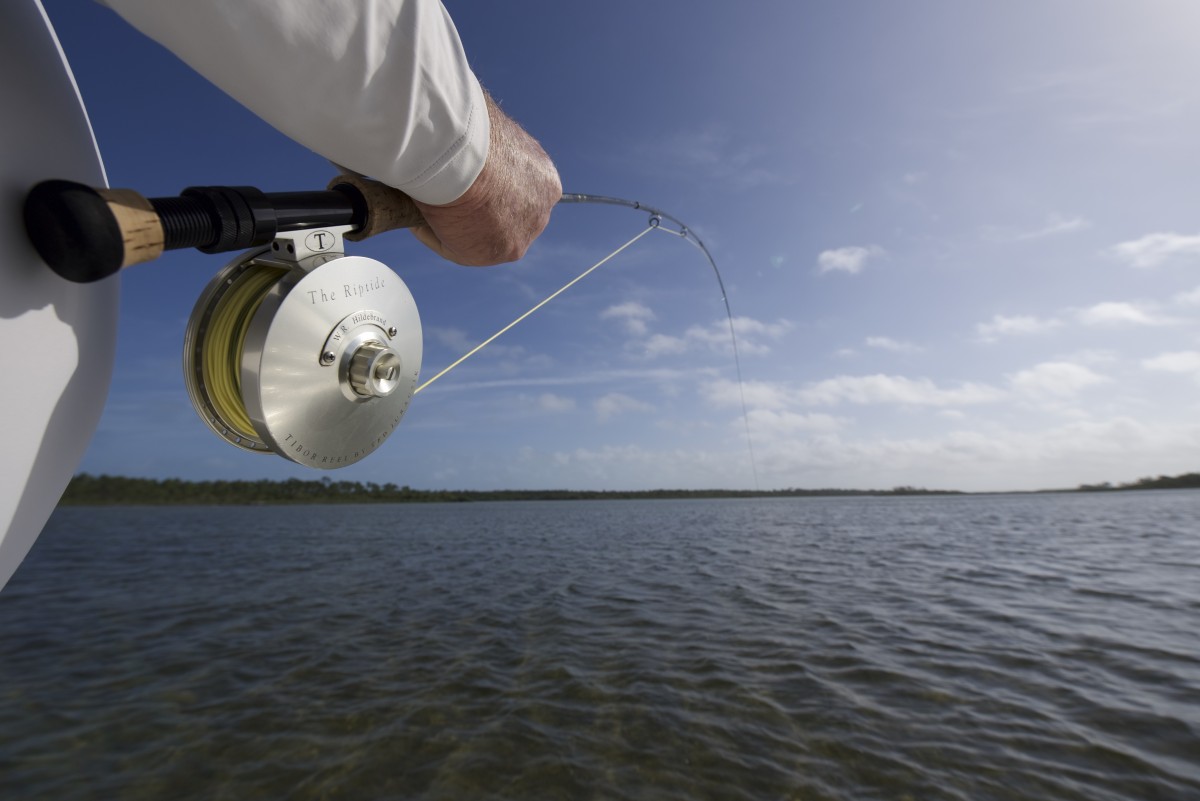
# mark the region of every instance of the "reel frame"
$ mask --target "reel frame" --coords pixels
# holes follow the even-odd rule
[[[299,464],[324,470],[352,465],[377,449],[398,425],[416,389],[422,354],[421,325],[414,299],[398,275],[377,260],[344,254],[343,236],[354,229],[350,225],[294,231],[278,235],[271,244],[242,253],[216,274],[199,298],[188,321],[183,350],[184,379],[194,409],[209,428],[228,443],[245,451],[277,454]]]

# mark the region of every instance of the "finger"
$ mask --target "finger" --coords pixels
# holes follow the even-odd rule
[[[452,255],[441,240],[437,236],[428,225],[422,225],[410,229],[415,238],[439,256],[446,260],[455,261]]]

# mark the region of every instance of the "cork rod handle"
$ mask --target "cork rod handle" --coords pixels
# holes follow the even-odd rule
[[[391,230],[424,226],[424,218],[412,199],[399,190],[377,181],[354,174],[342,174],[329,183],[328,188],[339,191],[355,191],[362,198],[366,209],[365,219],[360,227],[345,238],[357,241]]]

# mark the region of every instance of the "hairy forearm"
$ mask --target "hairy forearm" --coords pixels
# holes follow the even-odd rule
[[[468,266],[485,266],[519,260],[548,223],[551,210],[561,197],[561,184],[556,168],[541,146],[515,122],[502,112],[491,97],[487,96],[490,129],[489,152],[483,169],[470,188],[458,199],[448,204],[435,206],[416,202],[426,221],[425,226],[413,230],[417,238],[446,259]]]

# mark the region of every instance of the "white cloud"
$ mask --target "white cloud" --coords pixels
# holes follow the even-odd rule
[[[652,410],[652,406],[621,393],[609,393],[596,400],[593,405],[599,422],[608,421],[617,415],[627,412],[644,412]]]
[[[1200,451],[1200,424],[1134,419],[1124,416],[1078,419],[1043,427],[1028,415],[1008,426],[985,420],[976,406],[965,419],[958,410],[947,407],[934,410],[944,429],[929,435],[895,429],[881,438],[837,414],[805,413],[791,405],[799,401],[799,391],[783,384],[759,382],[748,387],[749,396],[775,398],[781,408],[751,410],[751,426],[759,480],[764,487],[838,487],[883,488],[904,485],[969,490],[1004,490],[1072,487],[1082,483],[1129,481],[1143,475],[1175,474],[1194,469],[1194,454]],[[751,472],[744,444],[734,382],[724,382],[729,409],[723,437],[718,434],[692,438],[684,444],[657,448],[644,441],[620,441],[618,427],[607,429],[606,442],[569,451],[523,453],[519,476],[523,486],[565,486],[590,488],[751,486]]]
[[[1037,228],[1026,230],[1017,229],[1009,227],[991,226],[984,228],[983,234],[986,239],[1002,243],[1011,242],[1022,242],[1036,240],[1063,234],[1072,233],[1090,228],[1093,224],[1089,220],[1081,216],[1074,216],[1068,217],[1057,214],[1052,214],[1047,217],[1045,224]]]
[[[771,349],[760,341],[763,339],[777,340],[793,327],[789,322],[782,320],[772,323],[766,323],[752,318],[734,316],[732,323],[737,339],[740,352],[747,354],[765,354]],[[693,326],[686,330],[684,337],[687,341],[705,345],[710,349],[717,352],[724,352],[731,349],[732,341],[730,337],[728,320],[719,320],[707,327]]]
[[[1120,243],[1111,247],[1109,253],[1136,268],[1145,269],[1156,267],[1173,257],[1182,256],[1200,256],[1200,235],[1183,235],[1167,232],[1147,234],[1139,239]]]
[[[921,351],[920,347],[914,344],[907,342],[895,340],[888,337],[868,337],[865,341],[866,346],[899,353],[913,353]]]
[[[1142,366],[1146,369],[1157,371],[1176,373],[1195,373],[1200,375],[1200,352],[1195,351],[1166,352],[1150,359],[1142,360]]]
[[[424,331],[426,338],[431,338],[453,351],[464,352],[475,346],[477,342],[471,341],[462,329],[441,327],[427,327]]]
[[[1056,319],[1042,319],[1032,316],[1019,315],[1011,316],[998,315],[993,316],[991,322],[981,323],[976,326],[977,331],[981,339],[988,342],[993,342],[1002,336],[1019,335],[1029,335],[1047,332],[1061,326],[1062,322]]]
[[[724,379],[703,383],[702,390],[708,402],[718,407],[733,408],[741,408],[743,393],[748,409],[784,410],[793,404],[793,391],[779,383],[759,381],[746,381],[739,386],[737,382]]]
[[[642,344],[642,353],[648,357],[655,357],[663,355],[673,355],[685,352],[688,348],[688,343],[683,338],[662,334],[654,334]]]
[[[1048,219],[1046,225],[1041,228],[1019,234],[1017,239],[1024,240],[1037,239],[1055,235],[1074,232],[1090,228],[1092,223],[1084,217],[1079,216],[1069,217],[1053,214]]]
[[[796,398],[802,404],[830,406],[845,402],[856,404],[891,404],[915,406],[953,406],[992,402],[1003,398],[1003,392],[987,385],[967,382],[953,388],[941,388],[928,379],[911,379],[899,376],[877,374],[868,376],[839,376],[812,384],[797,392]]]
[[[1172,299],[1175,304],[1186,306],[1200,306],[1200,287],[1189,291],[1176,294]]]
[[[1067,362],[1046,362],[1010,376],[1010,382],[1015,390],[1029,397],[1043,399],[1048,398],[1061,399],[1076,396],[1082,389],[1109,381],[1109,379],[1084,366]]]
[[[822,486],[890,487],[901,484],[971,490],[1031,489],[1075,486],[1081,483],[1130,480],[1142,475],[1172,474],[1194,469],[1194,454],[1200,446],[1200,425],[1155,425],[1119,416],[1113,419],[1072,421],[1064,425],[1029,431],[995,427],[977,431],[959,430],[932,437],[851,440],[836,433],[805,438],[755,437],[760,474],[785,486]]]
[[[705,348],[714,352],[723,353],[732,351],[729,319],[721,319],[707,326],[690,326],[681,337],[657,333],[641,343],[643,356],[651,357],[683,353],[695,347]],[[764,339],[777,340],[792,328],[792,324],[785,320],[767,323],[747,317],[734,317],[732,322],[740,353],[745,354],[761,355],[770,352],[770,347],[763,343]]]
[[[532,388],[559,386],[576,386],[598,384],[610,384],[614,382],[641,382],[648,381],[671,382],[686,379],[694,379],[698,376],[712,376],[720,373],[712,368],[692,368],[685,370],[664,368],[642,369],[596,370],[580,374],[562,374],[547,376],[465,381],[440,381],[424,392],[439,393],[480,391],[493,391],[497,389]]]
[[[817,262],[820,273],[839,271],[855,274],[860,273],[869,259],[885,256],[885,250],[875,245],[869,246],[851,246],[830,250],[822,251],[818,256]]]
[[[1116,325],[1125,324],[1153,326],[1167,324],[1167,320],[1151,315],[1148,309],[1142,305],[1124,302],[1104,302],[1076,312],[1077,320],[1086,325]]]
[[[773,323],[766,323],[749,317],[739,316],[733,316],[733,329],[739,337],[760,335],[773,339],[778,339],[792,328],[792,324],[786,320],[779,320]],[[718,321],[714,326],[727,331],[727,326],[725,322]]]
[[[575,408],[575,401],[571,398],[550,393],[544,393],[537,398],[537,405],[540,410],[553,413],[557,413],[569,411]]]
[[[1123,360],[1119,351],[1104,349],[1082,349],[1060,356],[1057,360],[1092,366],[1113,365]]]
[[[836,431],[844,426],[845,420],[827,414],[817,413],[805,414],[787,411],[778,411],[763,409],[757,409],[749,413],[749,425],[755,437],[773,437],[804,433],[824,433]]]
[[[615,319],[620,320],[628,333],[635,336],[644,336],[648,330],[647,323],[656,319],[655,315],[652,310],[640,303],[633,301],[610,306],[601,313],[601,319]]]

